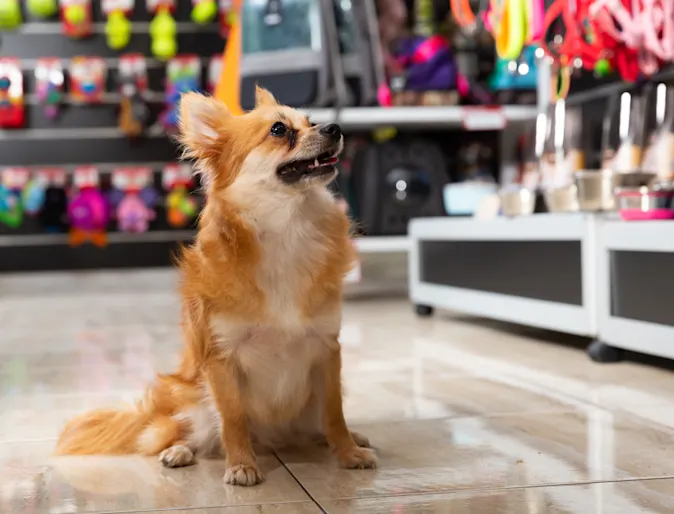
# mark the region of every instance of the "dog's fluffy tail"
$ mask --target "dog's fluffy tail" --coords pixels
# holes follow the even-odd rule
[[[68,422],[60,437],[55,451],[56,455],[120,455],[136,453],[154,455],[169,447],[184,436],[184,428],[174,415],[183,407],[197,400],[195,389],[177,381],[172,377],[158,377],[159,383],[149,389],[144,399],[134,407],[97,409],[83,414]],[[183,390],[187,394],[180,394]]]

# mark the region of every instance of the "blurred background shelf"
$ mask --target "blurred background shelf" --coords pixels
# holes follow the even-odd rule
[[[338,122],[345,130],[364,129],[362,130],[393,126],[399,128],[407,127],[428,128],[457,128],[469,131],[496,131],[504,129],[509,124],[535,120],[538,109],[534,106],[475,107],[469,106],[420,106],[418,107],[358,107],[339,109],[323,109],[305,110],[314,123]]]

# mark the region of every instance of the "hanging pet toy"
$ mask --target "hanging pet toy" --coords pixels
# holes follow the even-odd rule
[[[106,40],[109,47],[114,50],[119,50],[127,46],[131,38],[131,23],[127,17],[133,9],[133,0],[102,0],[102,10],[107,16],[107,21],[105,27]]]
[[[101,248],[107,244],[107,238],[105,232],[110,216],[108,203],[102,193],[97,187],[99,182],[98,173],[95,168],[84,167],[75,170],[75,186],[79,188],[74,197],[69,203],[67,211],[71,227],[70,242],[71,246],[78,246],[88,241]]]
[[[189,194],[189,187],[192,182],[192,169],[187,165],[167,165],[163,171],[162,181],[165,189],[169,191],[166,199],[167,221],[171,227],[178,228],[184,228],[190,224],[196,217],[198,213],[199,207],[197,200]]]
[[[57,14],[58,10],[58,5],[56,0],[27,0],[26,5],[28,11],[32,16],[42,18],[48,18],[53,16]]]
[[[176,29],[176,22],[172,15],[175,8],[175,0],[147,0],[147,6],[149,11],[155,15],[151,22],[149,31],[152,39],[151,48],[153,54],[158,60],[166,61],[175,56],[177,52]]]
[[[17,228],[23,223],[23,211],[20,196],[17,192],[7,188],[3,185],[0,185],[0,222],[11,228]]]
[[[121,168],[113,171],[112,181],[115,188],[110,196],[111,205],[115,208],[115,216],[120,231],[136,233],[145,232],[149,229],[149,224],[157,217],[154,208],[158,200],[158,194],[152,183],[152,170],[148,168]]]
[[[2,183],[0,186],[0,221],[11,228],[17,228],[22,224],[24,217],[24,211],[22,203],[22,191],[28,182],[29,172],[26,168],[5,168],[2,172]]]
[[[21,198],[24,210],[25,213],[31,216],[35,216],[39,214],[45,204],[46,194],[45,183],[36,178],[32,178],[28,183],[21,193]]]

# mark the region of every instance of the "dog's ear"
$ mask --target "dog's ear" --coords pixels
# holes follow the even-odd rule
[[[278,102],[271,92],[264,88],[256,84],[255,97],[255,107],[257,108],[263,106],[274,106],[278,105]]]
[[[180,130],[179,139],[183,147],[183,157],[196,159],[196,170],[204,175],[214,172],[223,149],[223,129],[228,120],[232,115],[225,104],[211,97],[199,93],[192,92],[181,95],[180,103],[179,130]]]
[[[225,104],[213,98],[193,92],[182,95],[180,102],[180,114],[179,119],[180,139],[185,149],[187,156],[199,159],[211,157],[214,151],[221,151],[221,136],[222,128],[231,114]]]

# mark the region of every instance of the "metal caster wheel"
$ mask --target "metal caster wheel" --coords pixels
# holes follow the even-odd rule
[[[416,306],[415,304],[415,311],[418,316],[423,317],[428,317],[432,315],[434,311],[434,308],[430,306],[417,304]]]
[[[624,358],[624,352],[622,349],[610,346],[600,341],[595,340],[588,346],[587,351],[588,354],[593,361],[600,363],[613,363],[622,361]]]

